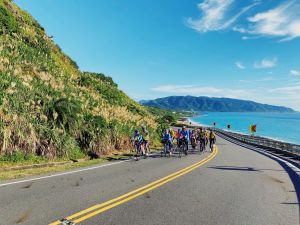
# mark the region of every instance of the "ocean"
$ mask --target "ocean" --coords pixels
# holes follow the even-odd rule
[[[215,122],[217,128],[223,129],[227,129],[227,125],[231,126],[231,131],[238,132],[246,134],[250,134],[250,124],[257,124],[257,131],[256,135],[262,136],[282,141],[296,144],[300,144],[300,113],[250,113],[228,112],[209,112],[207,113],[201,113],[201,115],[191,118],[190,120],[199,124],[211,126]]]

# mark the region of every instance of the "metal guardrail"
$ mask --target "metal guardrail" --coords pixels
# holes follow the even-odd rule
[[[258,136],[248,135],[224,130],[216,128],[209,128],[216,132],[232,138],[247,144],[255,145],[266,149],[276,150],[281,152],[283,153],[287,153],[293,156],[300,157],[300,145],[288,143],[267,138]]]

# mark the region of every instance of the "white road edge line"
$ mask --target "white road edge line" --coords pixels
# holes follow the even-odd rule
[[[71,171],[57,174],[48,175],[46,176],[29,179],[12,182],[0,184],[0,187],[2,187],[17,184],[33,181],[47,179],[47,178],[51,178],[60,176],[72,174],[81,172],[86,171],[92,170],[100,168],[114,165],[119,164],[126,162],[131,161],[131,159],[127,159],[129,160],[126,160],[118,162],[106,164],[93,167],[86,168],[78,170]]]
[[[34,178],[23,180],[13,182],[3,183],[1,184],[0,182],[0,187],[2,187],[17,184],[24,183],[32,181],[41,180],[49,178],[51,178],[66,175],[77,173],[81,172],[86,171],[92,170],[104,167],[111,166],[122,163],[131,161],[133,159],[129,159],[118,162],[112,163],[96,166],[83,169],[66,172],[57,174],[49,175],[41,177]],[[158,154],[159,153],[151,153],[153,154],[149,154],[149,156],[154,156]]]

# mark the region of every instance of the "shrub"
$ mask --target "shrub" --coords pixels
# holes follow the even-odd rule
[[[14,153],[10,155],[6,155],[1,157],[1,161],[17,162],[21,162],[25,160],[25,156],[24,152],[19,151],[15,151]]]
[[[135,114],[144,115],[145,113],[145,111],[142,111],[137,105],[133,104],[128,104],[127,107],[127,109],[131,112]]]
[[[78,79],[78,83],[81,87],[82,86],[88,87],[93,86],[94,81],[93,81],[92,77],[86,74],[82,74]]]
[[[173,124],[176,123],[176,120],[174,116],[170,114],[168,115],[163,116],[160,120],[160,122],[169,124]]]
[[[94,116],[90,114],[88,114],[84,116],[84,127],[81,131],[80,137],[78,139],[79,145],[82,149],[87,150],[88,150],[92,149],[95,143],[96,139],[103,138],[108,129],[108,125],[106,121],[103,117],[99,116]]]
[[[0,35],[5,33],[9,33],[16,32],[19,30],[19,27],[17,22],[15,18],[10,11],[7,10],[7,7],[6,9],[1,1],[0,3]]]
[[[65,98],[62,98],[58,100],[53,102],[52,103],[48,109],[47,115],[48,119],[52,121],[58,126],[67,130],[68,131],[70,131],[72,127],[78,124],[79,118],[79,116],[78,116],[81,111],[81,107],[80,102],[73,100],[69,100]]]

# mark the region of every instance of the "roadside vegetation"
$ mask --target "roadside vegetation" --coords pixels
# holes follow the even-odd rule
[[[160,136],[163,130],[176,120],[176,116],[169,112],[153,108],[146,108],[128,97],[125,93],[121,91],[111,78],[103,74],[80,71],[76,63],[61,50],[46,33],[36,20],[9,0],[0,0],[0,76],[1,80],[0,87],[0,166],[15,164],[40,163],[48,161],[84,158],[92,154],[102,157],[114,151],[123,152],[131,149],[130,136],[136,128],[147,127],[151,133],[153,145],[156,146],[160,144]]]
[[[111,161],[106,157],[102,158],[88,161],[84,161],[76,163],[72,163],[56,164],[53,166],[48,166],[37,168],[33,167],[35,168],[8,170],[0,170],[0,181],[3,180],[8,180],[21,178],[29,176],[35,176],[39,175],[52,173],[65,171],[66,170],[74,169],[88,166],[92,166],[98,164],[107,162]]]

